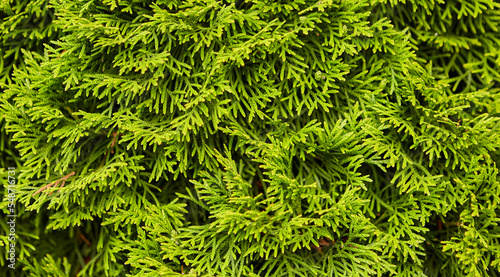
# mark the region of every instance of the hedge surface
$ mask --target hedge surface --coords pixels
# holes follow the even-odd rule
[[[122,0],[8,0],[1,3],[0,48],[1,181],[2,209],[0,248],[4,276],[457,276],[500,276],[499,156],[500,137],[500,3],[492,0],[433,1],[333,0],[308,1]],[[16,270],[9,269],[8,182],[8,167],[16,167]]]

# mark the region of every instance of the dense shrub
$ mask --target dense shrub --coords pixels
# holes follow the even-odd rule
[[[32,10],[9,9],[9,3],[3,5],[2,54],[17,48],[18,59],[6,58],[4,64],[19,67],[2,71],[3,102],[0,111],[19,157],[4,158],[8,165],[19,159],[17,191],[19,270],[10,274],[40,276],[355,276],[498,276],[500,267],[500,234],[498,210],[500,189],[498,170],[500,88],[500,4],[490,1],[358,1],[278,1],[54,0],[17,3],[18,7],[32,5]],[[17,15],[37,35],[24,39],[14,22]],[[6,185],[6,167],[0,172]],[[35,16],[26,20],[23,13]]]

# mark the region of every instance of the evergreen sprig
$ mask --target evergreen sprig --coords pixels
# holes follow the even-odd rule
[[[19,233],[24,274],[41,276],[499,276],[499,199],[500,97],[499,4],[491,0],[443,1],[307,1],[241,1],[51,0],[5,4],[5,19],[1,26],[3,60],[19,54],[22,62],[11,61],[0,77],[5,91],[0,112],[22,162],[17,197],[23,219],[35,219]],[[41,22],[30,39],[14,46],[9,41],[26,32],[17,28],[27,13]]]

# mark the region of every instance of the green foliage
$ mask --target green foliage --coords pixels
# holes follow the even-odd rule
[[[499,210],[500,86],[500,4],[490,0],[462,1],[268,1],[52,0],[4,4],[2,62],[9,65],[0,76],[5,91],[0,112],[19,157],[18,189],[20,260],[25,275],[37,276],[500,276]],[[26,24],[40,26],[28,31],[17,27]]]
[[[13,83],[12,76],[14,70],[25,70],[26,66],[22,51],[31,51],[43,53],[43,44],[57,37],[59,32],[56,26],[52,24],[53,10],[49,9],[47,0],[27,1],[11,1],[7,0],[0,3],[0,16],[3,20],[0,24],[0,102],[11,102],[14,95],[5,90]],[[24,213],[24,207],[16,205],[16,213],[18,217],[18,222],[24,222],[16,225],[16,255],[19,260],[42,258],[46,253],[37,253],[36,249],[54,246],[50,244],[40,244],[38,240],[42,241],[46,239],[40,231],[42,215]],[[6,134],[6,123],[1,112],[0,125],[0,176],[1,180],[0,195],[2,200],[7,198],[8,172],[8,167],[15,167],[17,174],[23,167],[23,163],[12,140],[12,133]],[[7,246],[10,242],[7,238],[10,227],[6,224],[8,220],[5,216],[1,223],[2,235],[0,239],[0,248],[2,252],[0,260],[0,266],[5,267],[2,271],[3,276],[20,276],[23,267],[18,263],[15,271],[7,267],[6,256]],[[0,208],[3,212],[7,212],[8,201],[2,201]]]

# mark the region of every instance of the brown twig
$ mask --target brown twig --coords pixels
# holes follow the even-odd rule
[[[57,188],[60,182],[61,183],[62,181],[62,183],[60,187],[61,190],[64,186],[67,179],[72,176],[75,175],[75,171],[73,171],[60,179],[56,181],[46,185],[42,187],[33,194],[32,196],[34,196],[39,193],[51,187]],[[49,195],[53,193],[51,192],[50,192]]]
[[[80,232],[79,233],[79,238],[85,242],[86,244],[90,246],[91,244],[87,238]]]
[[[112,133],[113,136],[110,148],[112,148],[114,147],[117,139],[118,132],[116,131]],[[111,152],[113,155],[114,153],[114,149],[112,149]]]

